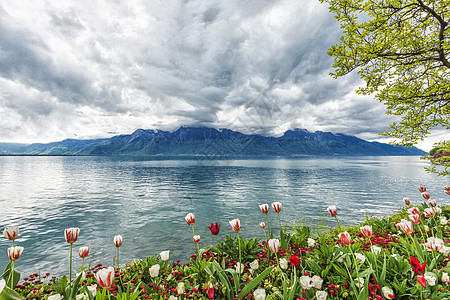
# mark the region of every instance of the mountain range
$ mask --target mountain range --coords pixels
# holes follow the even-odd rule
[[[110,138],[86,140],[68,139],[62,141],[44,144],[36,143],[26,145],[20,144],[0,143],[0,154],[23,155],[163,155],[206,156],[210,157],[225,156],[277,156],[332,155],[423,155],[427,153],[415,147],[405,147],[376,142],[369,142],[356,137],[339,133],[324,132],[318,131],[312,132],[302,129],[287,130],[280,138],[255,134],[245,134],[228,129],[219,129],[204,127],[193,127],[183,126],[173,132],[158,130],[149,130],[139,129],[131,134],[114,136]]]

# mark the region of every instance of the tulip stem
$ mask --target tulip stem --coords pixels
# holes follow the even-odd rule
[[[84,271],[84,256],[82,259],[82,264],[81,271]]]
[[[238,275],[239,281],[240,283],[240,273],[244,272],[243,271],[242,265],[241,254],[240,239],[239,232],[237,232],[238,243],[239,255],[239,270]]]
[[[15,261],[13,260],[12,260],[12,271],[10,276],[11,280],[11,289],[13,289],[14,277],[14,265]]]
[[[341,226],[339,221],[337,217],[338,216],[334,216],[334,218],[335,218],[339,229],[341,230],[342,228],[342,226]]]
[[[69,279],[69,283],[71,283],[72,273],[72,249],[73,243],[71,243],[70,246],[70,270]]]
[[[199,252],[199,248],[198,243],[194,241],[194,250],[198,252]],[[195,236],[195,232],[194,227],[195,226],[191,225],[192,227],[194,237]]]
[[[267,249],[268,257],[270,262],[270,250],[269,250],[267,237],[265,229],[262,230],[264,230],[265,240],[266,245],[265,246]]]
[[[119,247],[117,247],[117,267],[119,270]]]
[[[270,234],[270,227],[269,223],[268,214],[265,214],[266,216],[268,230],[269,234],[269,239],[271,237]]]

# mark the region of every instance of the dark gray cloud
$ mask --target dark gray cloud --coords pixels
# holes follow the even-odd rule
[[[199,0],[135,1],[116,0],[28,2],[5,0],[0,5],[0,141],[45,142],[75,136],[83,138],[108,136],[108,132],[129,133],[138,128],[159,128],[172,131],[182,125],[202,125],[229,128],[245,132],[279,135],[288,129],[299,128],[356,134],[365,138],[376,138],[378,132],[385,130],[392,120],[384,115],[384,107],[373,99],[356,95],[353,90],[361,83],[355,73],[336,80],[329,76],[332,60],[327,55],[327,49],[339,40],[341,30],[324,5],[315,0],[291,0],[203,1]]]

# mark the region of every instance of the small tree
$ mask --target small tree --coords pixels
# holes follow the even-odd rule
[[[401,120],[391,124],[388,130],[381,135],[395,138],[394,144],[411,146],[430,134],[431,128],[441,128],[450,129],[450,0],[318,0],[323,3],[327,3],[343,31],[340,43],[331,47],[328,54],[334,58],[333,71],[332,75],[336,78],[356,70],[367,85],[358,89],[357,93],[365,95],[375,94],[377,99],[386,105],[388,114],[401,116]],[[435,164],[427,170],[442,175],[450,174],[450,157],[445,157],[431,161]],[[443,141],[434,145],[440,149],[450,149],[450,141]],[[437,170],[435,165],[442,165],[442,169]]]

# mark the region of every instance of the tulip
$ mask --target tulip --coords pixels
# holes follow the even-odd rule
[[[336,217],[337,215],[337,210],[336,206],[332,205],[333,206],[329,206],[327,209],[330,214],[332,217]]]
[[[419,186],[418,190],[419,188],[419,192],[424,193],[422,192],[426,192],[426,188],[427,187]]]
[[[170,250],[166,250],[168,251],[164,251],[160,252],[160,256],[162,261],[167,261],[169,260]]]
[[[346,231],[344,232],[339,234],[339,238],[342,244],[346,246],[350,245],[351,243],[351,238],[350,234]]]
[[[254,296],[255,300],[265,300],[266,298],[266,291],[263,289],[259,288],[254,291]]]
[[[249,264],[249,265],[251,269],[256,270],[259,268],[259,263],[258,259],[256,259]]]
[[[299,257],[295,256],[290,256],[289,261],[293,267],[297,268],[299,267],[300,259]]]
[[[378,246],[374,245],[371,247],[371,249],[374,254],[378,254],[381,253],[382,248]]]
[[[323,280],[322,278],[316,275],[315,275],[312,277],[314,288],[319,289],[321,289],[322,288]]]
[[[185,290],[185,287],[183,282],[179,282],[176,289],[177,289],[177,293],[181,295],[184,294]]]
[[[16,247],[11,247],[7,249],[9,259],[12,261],[14,261],[18,259],[22,253],[24,249],[23,247],[15,246]]]
[[[188,225],[192,225],[191,226],[195,224],[195,218],[194,214],[190,213],[188,213],[185,218],[186,221]]]
[[[269,248],[272,253],[276,253],[278,252],[280,247],[280,243],[278,239],[270,239],[268,242]]]
[[[427,263],[425,262],[421,264],[419,260],[413,256],[411,256],[411,259],[410,264],[414,273],[414,274],[419,275],[424,275],[425,271],[425,267]]]
[[[405,204],[405,205],[409,206],[410,204],[410,199],[408,197],[404,197],[403,200]]]
[[[422,288],[426,288],[426,279],[422,276],[417,276],[417,281],[424,287]]]
[[[123,239],[121,235],[116,235],[115,237],[114,235],[113,242],[116,247],[117,251],[117,268],[119,268],[119,249],[121,246],[123,242]]]
[[[411,221],[409,221],[402,219],[400,223],[397,224],[400,229],[406,234],[411,234],[413,231],[413,227]]]
[[[3,233],[4,233],[5,238],[6,238],[13,241],[13,248],[14,246],[14,240],[18,237],[19,231],[19,227],[17,226],[10,226],[5,228]]]
[[[4,279],[0,279],[0,294],[1,294],[6,285],[6,281]]]
[[[153,278],[157,277],[159,274],[160,266],[161,265],[158,264],[154,265],[150,268],[149,269],[150,276]]]
[[[316,291],[316,295],[315,293],[317,300],[326,300],[328,296],[327,292],[325,291]]]
[[[113,267],[108,267],[110,268],[99,269],[95,275],[95,279],[96,279],[99,286],[103,288],[109,288],[112,286],[114,278],[115,272],[114,268]]]
[[[243,270],[244,272],[245,266],[243,264],[238,262],[235,266],[236,273],[241,274],[242,274]]]
[[[430,237],[426,240],[428,241],[424,244],[426,248],[431,250],[438,251],[444,246],[444,243],[442,239],[437,238],[433,237]]]
[[[424,215],[427,217],[431,217],[435,215],[436,213],[436,211],[432,208],[425,208],[424,211]]]
[[[261,222],[259,225],[261,229],[265,229],[266,226],[264,222]]]
[[[448,185],[446,185],[443,187],[446,194],[450,195],[450,186]]]
[[[444,216],[440,216],[439,220],[440,218],[440,224],[443,225],[447,225],[448,221],[446,217]]]
[[[65,297],[60,294],[53,294],[55,295],[51,295],[46,299],[49,300],[63,300],[64,298]]]
[[[414,224],[419,224],[420,222],[420,215],[416,214],[413,214],[409,215],[409,217],[410,221]]]
[[[314,247],[315,243],[315,240],[311,238],[308,238],[307,243],[308,247]]]
[[[268,214],[269,210],[269,205],[267,204],[261,204],[263,205],[259,205],[259,207],[261,210],[263,214]]]
[[[394,293],[392,289],[386,286],[385,285],[382,289],[382,292],[385,298],[394,299],[394,295],[393,295]]]
[[[448,283],[450,282],[450,278],[448,273],[447,272],[443,272],[441,280],[443,283]]]
[[[437,200],[435,199],[429,199],[428,202],[429,206],[434,207],[436,207],[437,203]]]
[[[86,246],[87,247],[80,247],[78,252],[80,257],[81,259],[82,257],[82,265],[81,270],[85,269],[84,268],[84,259],[88,256],[90,248]]]
[[[200,241],[200,235],[195,235],[193,238],[194,242],[197,243]]]
[[[272,202],[272,207],[274,211],[278,214],[280,213],[282,205],[280,202],[274,202],[273,204]]]
[[[214,299],[214,289],[212,283],[210,283],[210,285],[208,289],[208,293],[207,294],[208,298],[213,299]]]
[[[430,199],[430,194],[427,192],[423,192],[422,194],[423,198],[427,200]]]
[[[69,282],[71,282],[72,272],[72,250],[73,244],[78,238],[80,229],[75,227],[71,228],[69,228],[64,231],[66,241],[70,244],[70,267]]]
[[[312,278],[308,276],[301,276],[300,279],[300,284],[304,290],[305,289],[308,290],[313,288],[314,287],[314,283]]]
[[[280,268],[283,269],[287,269],[288,267],[288,260],[285,258],[281,258],[279,261]]]
[[[211,232],[212,234],[216,236],[219,234],[220,226],[221,225],[216,222],[215,226],[212,222],[210,226],[207,227],[211,230]]]
[[[233,231],[237,233],[239,232],[241,228],[240,221],[239,219],[234,219],[230,221],[229,222],[229,223]]]
[[[371,237],[373,233],[372,227],[371,225],[368,225],[364,226],[360,228],[361,232],[362,233],[364,237]]]
[[[407,212],[409,214],[416,214],[420,215],[420,212],[418,208],[416,207],[412,207],[408,209]]]
[[[361,264],[363,264],[365,262],[366,258],[363,254],[359,253],[355,253],[354,256],[355,254],[355,259],[359,259]]]
[[[435,286],[437,279],[437,277],[433,275],[425,274],[424,276],[427,282],[430,286]]]

